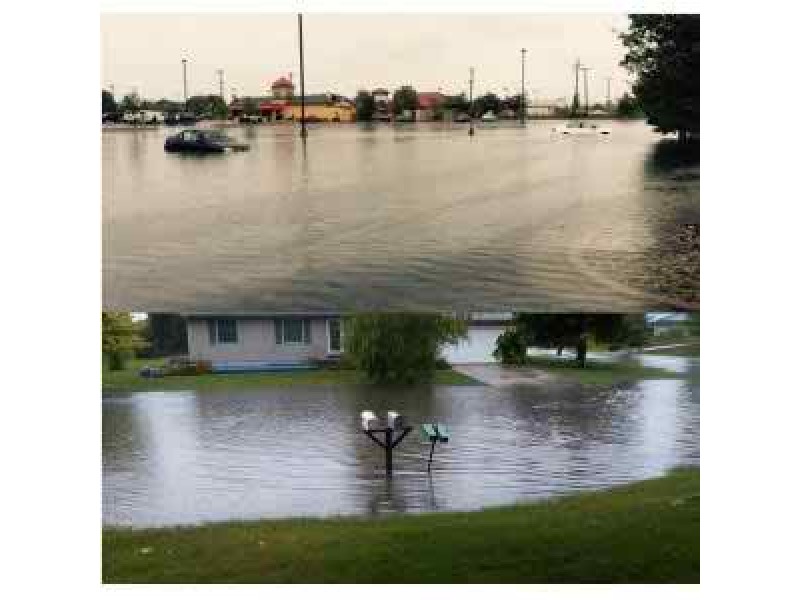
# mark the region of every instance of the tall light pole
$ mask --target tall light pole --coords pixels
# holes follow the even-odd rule
[[[217,73],[219,80],[219,94],[224,103],[225,98],[224,91],[224,69],[217,69],[216,73]]]
[[[474,67],[470,67],[470,78],[469,82],[470,86],[469,99],[469,108],[470,124],[468,134],[473,137],[474,131],[473,112],[474,108],[473,103],[473,97],[474,75]]]
[[[188,108],[188,96],[187,73],[187,59],[183,57],[182,61],[183,81],[184,106],[185,112]]]
[[[579,81],[579,74],[581,67],[581,63],[579,58],[574,65],[575,73],[575,86],[573,100],[573,111],[576,117],[580,108]]]
[[[523,126],[525,123],[525,115],[526,111],[525,98],[525,59],[526,49],[522,47],[521,52],[521,85],[520,108],[520,121]]]
[[[300,84],[301,106],[301,138],[306,138],[307,135],[305,119],[304,69],[304,58],[303,54],[304,48],[302,14],[298,12],[299,51],[300,67]]]
[[[591,69],[587,67],[581,67],[581,71],[583,71],[584,79],[584,92],[586,105],[586,116],[590,115],[589,114],[589,105],[588,82],[588,71]]]
[[[606,99],[607,111],[611,111],[612,104],[611,99],[611,82],[612,78],[610,76],[606,78]]]

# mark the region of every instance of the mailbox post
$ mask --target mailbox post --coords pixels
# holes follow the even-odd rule
[[[427,423],[422,425],[422,431],[423,435],[431,444],[427,467],[428,472],[431,472],[432,460],[435,448],[437,442],[441,442],[445,443],[449,441],[450,434],[445,425],[441,423]]]
[[[381,427],[378,419],[374,412],[370,411],[362,411],[361,415],[362,427],[363,432],[374,442],[385,450],[386,476],[391,478],[392,472],[392,451],[405,437],[413,428],[407,425],[404,417],[395,411],[389,411],[387,414],[387,426]],[[383,434],[383,440],[379,439],[375,434]]]

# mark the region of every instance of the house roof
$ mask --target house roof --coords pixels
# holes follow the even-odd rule
[[[294,88],[294,84],[290,80],[285,77],[281,76],[281,77],[272,83],[271,87],[272,89],[279,88]]]
[[[445,98],[444,95],[438,92],[422,92],[417,94],[417,104],[419,109],[428,109],[433,108],[444,102]]]

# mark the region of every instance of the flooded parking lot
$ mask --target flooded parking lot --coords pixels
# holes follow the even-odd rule
[[[439,310],[584,310],[627,311],[696,307],[699,303],[699,167],[673,163],[659,136],[643,123],[611,122],[612,134],[574,137],[553,133],[558,121],[536,121],[523,128],[513,124],[480,125],[473,139],[462,125],[426,124],[399,126],[313,125],[304,145],[292,125],[237,127],[228,131],[251,146],[250,151],[219,156],[193,157],[164,153],[163,142],[170,129],[103,132],[103,305],[110,308],[187,312],[220,311]]]

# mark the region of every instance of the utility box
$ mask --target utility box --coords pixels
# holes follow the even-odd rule
[[[368,431],[380,428],[380,424],[378,419],[374,412],[365,410],[361,414],[362,428],[364,431]]]
[[[387,414],[387,422],[389,428],[396,431],[401,430],[406,427],[406,418],[402,415],[394,411],[389,411]]]

